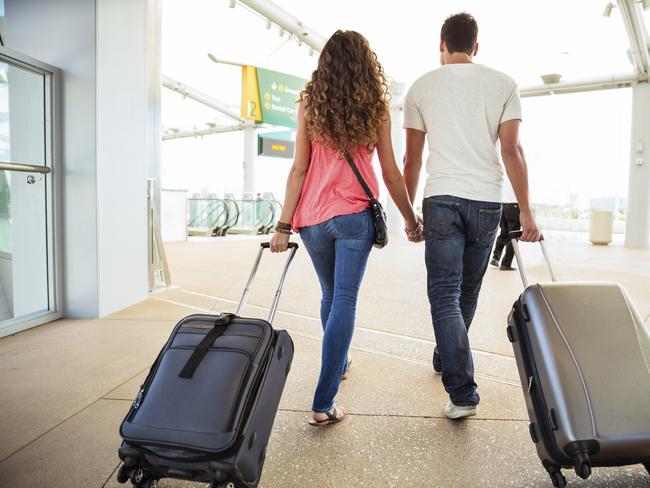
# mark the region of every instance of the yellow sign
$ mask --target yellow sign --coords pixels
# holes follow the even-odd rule
[[[295,129],[297,125],[298,100],[307,80],[290,75],[262,68],[258,68],[251,66],[242,66],[242,97],[240,110],[242,118],[260,123]]]
[[[248,120],[252,120],[258,122],[262,122],[263,119],[256,68],[252,66],[244,66],[242,69],[242,89],[241,112],[241,117]]]

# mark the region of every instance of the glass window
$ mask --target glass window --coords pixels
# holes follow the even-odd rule
[[[38,172],[30,173],[4,169],[0,171],[0,322],[10,319],[47,311],[50,307],[49,299],[47,213],[47,176]],[[43,74],[0,62],[0,161],[4,163],[15,163],[42,166],[46,165],[46,113],[45,96],[46,82]]]

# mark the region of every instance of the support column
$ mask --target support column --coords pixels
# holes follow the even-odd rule
[[[244,158],[243,167],[244,173],[243,192],[251,192],[255,197],[256,187],[256,170],[257,148],[257,133],[254,123],[247,123],[243,131],[244,135]]]
[[[633,88],[633,100],[630,163],[628,195],[625,246],[637,248],[650,248],[650,116],[650,83],[640,83]]]
[[[103,317],[148,297],[148,248],[147,177],[159,167],[155,160],[160,139],[158,106],[160,93],[159,50],[156,44],[159,31],[158,0],[96,0],[96,21],[93,26],[96,30],[96,156],[98,292],[98,316]]]
[[[405,89],[405,84],[393,81],[391,84],[391,130],[393,149],[398,166],[401,172],[403,169],[404,144],[403,115],[403,108]],[[390,196],[388,198],[386,208],[388,223],[388,229],[390,234],[403,233],[404,221],[397,207]]]

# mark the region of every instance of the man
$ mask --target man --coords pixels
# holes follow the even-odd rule
[[[429,153],[423,209],[428,294],[437,346],[433,360],[434,369],[442,375],[443,384],[451,399],[444,411],[449,418],[458,419],[475,415],[480,398],[474,378],[474,367],[467,333],[475,312],[480,288],[488,263],[501,213],[503,174],[496,149],[496,141],[500,141],[502,157],[519,204],[524,241],[536,241],[541,238],[528,202],[527,168],[518,139],[521,111],[517,86],[511,78],[495,70],[472,62],[478,48],[477,38],[478,27],[474,18],[465,12],[449,17],[442,26],[440,46],[441,67],[424,75],[414,83],[406,96],[404,114],[407,143],[404,177],[412,201],[416,193],[421,166],[425,137],[428,137]]]
[[[514,256],[514,250],[511,241],[508,237],[509,233],[520,229],[520,213],[518,204],[516,198],[510,184],[506,180],[505,191],[502,207],[502,213],[500,223],[501,232],[497,238],[490,264],[498,268],[502,271],[513,271],[512,263]],[[505,248],[505,253],[502,258],[504,246]]]

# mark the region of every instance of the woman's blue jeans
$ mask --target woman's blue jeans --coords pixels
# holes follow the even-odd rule
[[[374,238],[374,224],[371,209],[359,213],[338,216],[319,224],[300,228],[300,235],[313,263],[321,286],[322,296],[320,313],[324,334],[323,339],[321,369],[312,407],[315,412],[325,412],[332,408],[338,390],[342,375],[347,369],[347,356],[354,329],[357,298]]]

